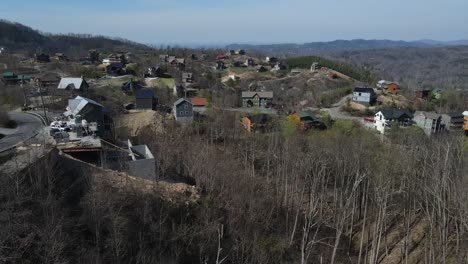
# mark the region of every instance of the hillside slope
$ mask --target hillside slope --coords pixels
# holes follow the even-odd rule
[[[76,55],[90,49],[98,48],[105,48],[111,50],[117,50],[121,49],[126,50],[131,50],[137,48],[148,48],[147,46],[126,40],[122,39],[112,39],[101,36],[71,34],[65,35],[56,35],[40,32],[22,24],[10,22],[5,20],[0,20],[0,45],[14,51],[25,50],[36,52],[45,52],[47,53],[62,52],[72,55]]]
[[[382,78],[405,83],[409,88],[414,89],[423,87],[427,88],[456,89],[468,90],[468,46],[455,46],[451,47],[426,48],[422,49],[414,48],[386,49],[360,51],[352,51],[337,53],[332,57],[345,60],[350,63],[370,68]]]

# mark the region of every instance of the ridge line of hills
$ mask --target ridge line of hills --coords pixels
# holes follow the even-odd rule
[[[445,41],[427,40],[412,41],[378,40],[352,39],[354,40],[338,40],[326,42],[312,42],[301,44],[288,43],[282,44],[261,44],[257,45],[251,44],[233,44],[226,46],[229,49],[248,49],[277,54],[290,55],[302,55],[314,53],[325,53],[341,51],[355,51],[377,49],[402,48],[428,48],[454,46],[459,46],[468,45],[468,40]]]

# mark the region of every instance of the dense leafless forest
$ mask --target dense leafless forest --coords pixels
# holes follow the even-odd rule
[[[96,181],[87,170],[74,168],[53,155],[22,172],[2,176],[0,186],[0,261],[7,263],[465,263],[467,259],[468,208],[465,202],[467,181],[461,136],[442,137],[432,141],[411,130],[397,131],[398,136],[382,141],[373,134],[348,122],[336,122],[331,130],[306,135],[283,128],[283,133],[247,136],[238,126],[232,113],[216,112],[210,125],[184,128],[166,125],[166,132],[158,134],[149,131],[141,133],[135,140],[148,143],[155,153],[159,177],[166,178],[176,176],[194,180],[202,195],[196,202],[174,203],[160,198],[157,192],[141,192],[137,189],[124,191]]]

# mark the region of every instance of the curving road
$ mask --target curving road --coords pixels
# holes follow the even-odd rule
[[[8,113],[11,119],[17,122],[18,127],[12,131],[14,132],[6,136],[0,140],[0,152],[6,151],[15,147],[21,143],[34,137],[42,130],[44,126],[40,118],[33,115],[22,112],[13,111]]]

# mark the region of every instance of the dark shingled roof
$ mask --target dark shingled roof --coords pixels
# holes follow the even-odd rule
[[[405,114],[408,118],[413,118],[413,115],[411,111],[407,109],[398,109],[392,108],[390,109],[385,109],[381,110],[382,113],[386,120],[387,119],[398,119],[402,118]]]
[[[139,90],[135,95],[136,98],[139,99],[146,99],[150,98],[150,99],[154,98],[154,92],[151,90]]]
[[[450,112],[445,114],[452,118],[462,118],[464,117],[462,112]]]
[[[374,94],[374,90],[373,88],[365,87],[355,87],[353,91],[353,92],[368,93]]]

